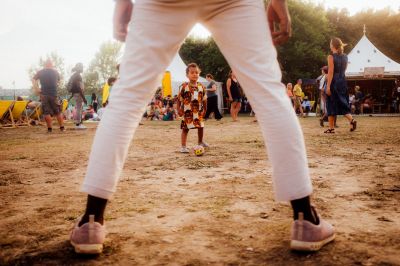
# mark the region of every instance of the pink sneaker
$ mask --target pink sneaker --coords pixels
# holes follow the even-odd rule
[[[97,222],[94,222],[94,215],[89,215],[89,222],[84,224],[79,227],[80,218],[76,223],[71,233],[70,237],[70,241],[71,245],[75,248],[75,253],[88,254],[98,254],[102,252],[106,233],[105,226]]]
[[[334,240],[335,236],[334,229],[332,225],[318,217],[320,223],[317,225],[303,219],[303,213],[299,213],[299,219],[295,221],[292,226],[291,239],[290,247],[292,250],[307,251],[317,251],[321,249],[325,245],[330,242]],[[317,213],[313,210],[315,214]]]

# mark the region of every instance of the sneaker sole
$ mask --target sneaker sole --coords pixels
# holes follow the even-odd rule
[[[98,254],[102,253],[103,249],[103,244],[77,244],[71,241],[70,240],[71,245],[74,247],[76,253],[81,254]]]
[[[317,242],[308,242],[295,240],[291,240],[290,246],[291,250],[304,251],[317,251],[321,249],[322,247],[335,239],[335,234],[332,235],[332,236],[321,241]]]

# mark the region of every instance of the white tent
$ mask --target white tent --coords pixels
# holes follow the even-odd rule
[[[186,76],[186,67],[187,67],[179,55],[180,54],[176,54],[171,63],[166,70],[170,72],[171,74],[172,87],[172,91],[173,95],[177,95],[179,91],[179,86],[183,83],[188,81],[188,79]],[[207,80],[205,78],[201,77],[200,76],[199,81],[200,82],[204,84],[207,84]]]
[[[179,90],[179,86],[183,83],[188,81],[188,78],[186,76],[186,65],[178,54],[177,53],[168,67],[167,67],[166,71],[169,71],[171,74],[172,92],[173,96],[178,94]],[[221,113],[223,106],[223,97],[221,83],[217,82],[218,86],[217,92],[219,99],[218,106]],[[202,84],[206,86],[208,83],[206,79],[200,76],[199,80]]]
[[[371,42],[366,36],[364,31],[364,35],[348,55],[348,66],[346,72],[346,76],[349,78],[354,77],[363,77],[368,69],[372,70],[374,69],[383,70],[382,77],[392,76],[396,76],[400,75],[400,64],[394,61],[385,55],[374,46]]]

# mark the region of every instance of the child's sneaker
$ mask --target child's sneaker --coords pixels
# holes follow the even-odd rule
[[[204,148],[209,147],[209,144],[203,141],[204,142],[202,142],[198,144],[204,147]]]
[[[319,217],[319,224],[317,225],[303,219],[303,214],[299,212],[299,219],[294,221],[292,227],[290,248],[293,250],[306,251],[317,251],[323,247],[326,244],[334,240],[335,236],[334,230],[333,226]]]
[[[78,124],[80,125],[75,126],[75,129],[80,130],[84,130],[88,128],[82,124]]]
[[[180,152],[183,153],[189,153],[190,152],[188,148],[186,147],[181,147],[181,148]]]
[[[79,227],[80,218],[76,223],[71,233],[70,237],[70,241],[71,245],[75,248],[75,253],[88,254],[98,254],[102,252],[106,233],[105,226],[97,222],[94,222],[94,215],[89,215],[89,222],[84,224]]]

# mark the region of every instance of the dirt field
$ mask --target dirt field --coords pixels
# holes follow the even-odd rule
[[[234,124],[226,117],[223,122],[208,121],[206,127],[206,141],[212,146],[202,158],[178,153],[180,132],[178,122],[147,121],[139,128],[131,147],[118,190],[106,212],[108,236],[103,255],[92,257],[75,255],[68,241],[69,232],[76,217],[82,213],[86,196],[78,191],[83,178],[96,125],[90,123],[87,131],[68,130],[64,133],[47,134],[44,127],[37,127],[0,130],[0,216],[0,265],[68,265],[72,264],[107,265],[400,265],[400,117],[383,118],[358,117],[359,130],[350,134],[344,119],[340,118],[336,135],[324,135],[316,118],[301,119],[307,145],[310,169],[315,190],[313,199],[321,215],[333,223],[338,231],[336,241],[315,254],[292,253],[288,248],[291,210],[288,204],[274,202],[271,187],[271,171],[264,152],[264,146],[258,125],[247,117]],[[189,143],[195,144],[196,132],[190,132]]]

